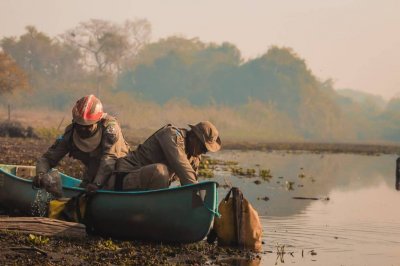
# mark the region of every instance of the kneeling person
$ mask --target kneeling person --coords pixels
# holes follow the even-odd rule
[[[158,189],[168,187],[172,178],[176,175],[182,185],[192,184],[197,183],[197,171],[201,159],[201,155],[209,151],[215,152],[221,149],[221,142],[217,128],[210,121],[205,121],[194,125],[190,125],[190,130],[169,125],[165,126],[157,131],[135,150],[130,152],[127,156],[119,159],[116,168],[117,175],[116,180],[116,190]]]
[[[88,95],[77,101],[72,111],[73,119],[71,124],[67,126],[65,131],[46,152],[38,160],[36,164],[36,169],[37,175],[34,180],[34,184],[39,187],[46,187],[46,176],[50,169],[56,166],[61,159],[67,154],[72,157],[82,162],[86,167],[81,185],[89,192],[95,192],[100,188],[109,189],[113,189],[115,180],[113,174],[115,168],[116,160],[128,154],[129,147],[123,136],[119,125],[115,118],[103,112],[102,102],[93,95]]]

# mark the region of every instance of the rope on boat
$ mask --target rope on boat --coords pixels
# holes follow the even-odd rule
[[[210,211],[212,213],[217,217],[220,218],[221,216],[221,214],[217,211],[219,210],[213,210],[205,205],[204,205],[206,209]]]
[[[204,203],[204,207],[212,213],[215,214],[213,215],[219,218],[221,217],[221,215],[218,211],[218,206],[216,203],[215,209],[212,209],[207,206]],[[215,196],[216,200],[215,200],[218,204],[218,191],[216,191],[215,194],[216,194]]]

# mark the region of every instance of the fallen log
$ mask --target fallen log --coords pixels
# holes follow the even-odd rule
[[[41,235],[46,236],[56,236],[76,238],[82,238],[86,237],[86,229],[85,225],[77,223],[64,221],[43,217],[0,217],[0,231],[9,231],[25,233]]]
[[[314,197],[292,197],[293,199],[308,200],[325,200],[327,201],[331,199],[328,197],[320,197],[322,198]]]

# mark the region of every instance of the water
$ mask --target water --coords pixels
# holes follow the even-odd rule
[[[249,151],[222,151],[212,155],[212,158],[228,161],[237,161],[244,169],[253,168],[257,173],[262,169],[269,169],[273,177],[267,182],[258,177],[236,177],[224,166],[218,166],[214,172],[219,184],[230,183],[241,188],[245,196],[259,212],[263,227],[264,252],[261,256],[261,260],[250,265],[283,265],[287,264],[304,265],[400,265],[400,192],[395,190],[395,163],[398,156],[392,155],[371,156],[344,154],[321,154]],[[306,197],[319,198],[322,200],[299,200],[292,197]],[[227,192],[228,188],[218,188],[221,199]],[[277,247],[283,247],[286,253],[282,255],[277,252]],[[256,185],[256,179],[262,182]]]
[[[34,216],[44,217],[48,215],[47,214],[49,203],[52,199],[52,195],[44,190],[45,189],[38,189],[40,190],[36,190],[36,193],[34,201],[32,202],[31,209],[31,215]]]

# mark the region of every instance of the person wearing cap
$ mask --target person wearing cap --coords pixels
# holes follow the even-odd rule
[[[201,155],[207,152],[215,152],[221,149],[221,140],[217,129],[210,121],[205,121],[194,125],[189,125],[190,130],[183,128],[179,128],[169,124],[161,128],[152,135],[142,144],[140,144],[136,150],[132,151],[125,157],[118,159],[116,170],[117,174],[116,181],[116,190],[140,190],[165,188],[169,186],[173,177],[176,176],[182,185],[192,184],[197,183],[197,170],[201,159]]]
[[[122,134],[121,128],[115,118],[103,112],[103,106],[99,99],[92,95],[88,95],[78,100],[72,110],[72,123],[66,127],[64,134],[58,137],[55,142],[36,162],[36,176],[33,181],[37,187],[46,187],[46,181],[49,170],[57,165],[60,160],[67,154],[72,157],[82,162],[86,167],[81,185],[89,192],[96,192],[99,188],[110,189],[114,188],[114,183],[113,173],[117,159],[128,154],[129,147]]]

